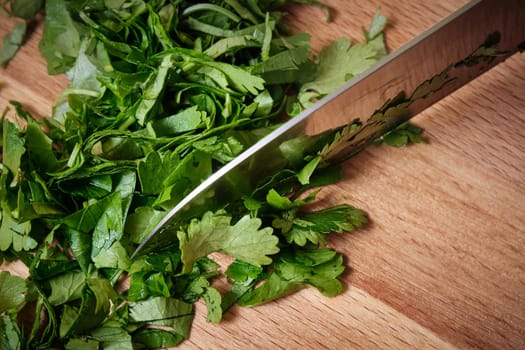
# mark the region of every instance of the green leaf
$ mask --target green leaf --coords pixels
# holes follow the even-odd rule
[[[131,263],[128,253],[124,246],[120,242],[116,241],[108,248],[101,250],[97,255],[92,257],[92,260],[97,268],[112,268],[126,270],[128,269]]]
[[[9,169],[13,176],[17,177],[22,159],[22,157],[26,150],[24,146],[24,139],[20,135],[20,131],[16,124],[6,118],[4,118],[2,122],[2,163]]]
[[[336,206],[316,211],[308,212],[300,215],[302,220],[312,223],[308,227],[313,230],[324,233],[334,232],[339,233],[345,232],[350,232],[362,226],[367,222],[366,213],[349,205],[338,205]]]
[[[0,315],[0,348],[4,350],[18,350],[22,349],[23,339],[22,335],[15,321],[12,320],[10,316],[6,315]]]
[[[131,275],[130,287],[128,291],[128,300],[133,301],[137,301],[142,300],[148,297],[156,297],[161,296],[168,297],[171,295],[170,288],[172,287],[171,280],[166,278],[164,274],[160,272],[156,273],[149,273],[145,271],[141,271]]]
[[[211,137],[206,139],[197,141],[192,144],[193,147],[198,150],[206,153],[211,155],[214,159],[224,164],[232,160],[244,150],[243,144],[234,137],[229,137],[225,139],[217,137]]]
[[[291,294],[306,287],[305,284],[295,281],[289,281],[282,279],[276,272],[272,272],[266,280],[258,287],[251,291],[246,293],[237,301],[240,306],[254,306],[266,303]]]
[[[313,80],[315,71],[309,60],[310,54],[309,46],[293,48],[280,52],[253,66],[251,70],[253,74],[259,75],[265,80],[267,84],[282,84],[308,81]]]
[[[1,215],[0,236],[0,251],[5,251],[11,247],[17,252],[30,250],[36,247],[38,243],[35,239],[30,236],[31,230],[31,222],[28,221],[20,223],[13,218],[9,210],[2,209]]]
[[[259,91],[264,90],[264,85],[265,81],[261,78],[251,74],[242,68],[222,62],[208,61],[201,61],[202,64],[218,70],[226,76],[227,80],[221,87],[228,90],[228,86],[232,86],[237,91],[244,94],[248,94],[257,95]]]
[[[74,260],[70,260],[67,256],[62,253],[56,252],[50,253],[46,247],[42,247],[35,259],[32,262],[30,266],[30,274],[33,280],[46,280],[77,269],[78,267],[78,262]],[[52,238],[46,240],[46,244],[52,242]],[[45,257],[52,254],[52,258]]]
[[[304,199],[297,199],[293,201],[288,198],[289,197],[281,196],[275,189],[271,189],[266,196],[266,200],[269,205],[280,210],[287,210],[295,208],[306,205],[312,202],[315,198],[317,192],[314,192]]]
[[[78,24],[73,20],[65,2],[60,0],[47,0],[45,3],[45,22],[42,40],[40,41],[39,48],[42,54],[47,61],[49,74],[58,74],[66,72],[74,63],[79,51],[81,39],[79,30],[77,28]]]
[[[189,337],[189,332],[194,313],[192,304],[186,303],[180,300],[174,298],[156,297],[141,302],[130,303],[129,309],[129,313],[131,321],[142,324],[168,327],[185,338]]]
[[[424,141],[420,134],[422,130],[416,127],[412,126],[408,127],[406,126],[411,124],[405,124],[400,128],[396,128],[392,130],[381,136],[381,140],[386,144],[390,146],[397,147],[402,147],[407,145],[412,142],[415,143],[420,143]]]
[[[260,229],[261,223],[261,219],[244,216],[234,225],[230,225],[231,217],[226,215],[225,211],[220,211],[216,213],[208,212],[199,220],[195,219],[191,221],[186,231],[180,231],[176,234],[180,242],[180,247],[182,254],[182,260],[184,265],[183,272],[189,272],[193,263],[198,259],[207,255],[213,252],[223,252],[231,256],[258,266],[271,263],[271,258],[267,256],[279,252],[278,243],[278,238],[272,234],[272,228],[266,228]]]
[[[49,302],[54,305],[60,305],[70,301],[78,299],[81,297],[83,289],[85,285],[85,276],[82,272],[78,271],[72,271],[67,273],[53,278],[49,280],[50,287],[51,289],[51,293],[48,298]]]
[[[48,173],[57,171],[60,165],[53,150],[52,141],[43,131],[40,124],[34,120],[30,119],[27,126],[26,133],[26,146],[28,154],[33,163],[41,169],[43,173]]]
[[[100,346],[100,342],[92,339],[70,339],[65,346],[65,350],[98,350]]]
[[[297,173],[297,177],[299,181],[302,185],[306,185],[310,183],[310,178],[316,169],[322,159],[322,157],[320,156],[316,156],[311,160]]]
[[[165,136],[174,135],[185,132],[194,130],[198,128],[202,125],[202,115],[203,113],[198,110],[198,106],[192,106],[192,107],[182,110],[175,114],[161,119],[154,122],[153,126],[158,136]]]
[[[156,71],[153,71],[147,80],[144,85],[142,99],[138,106],[135,116],[140,125],[144,125],[149,119],[148,117],[151,111],[158,101],[164,90],[168,74],[173,65],[171,54],[163,57],[163,58],[161,63]]]
[[[61,189],[65,192],[69,193],[76,196],[81,196],[87,199],[99,199],[104,197],[112,192],[113,186],[112,180],[110,175],[105,174],[100,175],[94,175],[89,177],[85,179],[77,179],[70,181],[61,181]]]
[[[31,19],[42,9],[43,5],[43,0],[11,0],[11,11],[13,15],[27,20]]]
[[[11,33],[5,35],[0,49],[0,66],[6,67],[9,62],[15,55],[18,51],[23,43],[26,35],[27,26],[25,22],[23,22],[15,25]]]
[[[342,256],[327,248],[319,249],[287,251],[283,254],[282,258],[275,263],[275,269],[264,282],[260,286],[245,294],[239,300],[240,306],[251,306],[258,305],[295,292],[309,285],[313,286],[320,290],[324,295],[330,296],[334,296],[341,293],[343,289],[342,283],[337,279],[344,270]]]
[[[111,306],[115,304],[118,298],[115,291],[107,279],[99,278],[87,278],[86,285],[82,293],[81,302],[78,308],[69,304],[64,304],[60,327],[60,333],[61,337],[66,337],[77,332],[81,334],[96,327],[108,316]]]
[[[66,227],[63,229],[67,240],[67,242],[71,249],[72,254],[78,262],[84,274],[87,274],[91,263],[91,246],[92,238],[90,233],[84,232],[70,227]]]
[[[85,97],[101,98],[106,88],[102,84],[98,79],[98,69],[91,61],[85,52],[88,42],[84,41],[82,43],[74,64],[67,72],[67,76],[69,80],[68,90],[67,88],[64,93],[71,95],[72,94],[76,94]],[[85,98],[80,101],[84,102]]]
[[[12,275],[7,271],[0,271],[0,313],[16,311],[25,301],[25,296],[27,292],[27,286],[25,280],[17,276]]]
[[[187,154],[172,172],[167,177],[163,179],[163,184],[164,188],[154,204],[154,207],[159,206],[167,210],[173,207],[186,195],[212,174],[212,160],[210,155],[200,151],[193,151]]]
[[[105,326],[94,329],[91,333],[90,336],[99,342],[103,344],[103,348],[106,350],[134,350],[132,343],[132,338],[128,330],[118,327],[109,326]]]
[[[334,254],[330,260],[315,264],[312,264],[311,261],[315,261],[315,256],[308,259],[308,263],[304,264],[305,257],[312,254],[317,255],[317,253],[314,249],[312,252],[305,251],[301,251],[302,259],[287,260],[281,259],[275,265],[276,271],[285,281],[293,281],[308,284],[313,286],[320,290],[325,296],[334,296],[340,294],[343,290],[343,285],[337,278],[344,270],[343,260],[342,256],[338,254]]]
[[[283,230],[283,233],[289,243],[294,243],[300,246],[304,246],[309,242],[315,244],[325,244],[327,235],[332,232],[337,233],[350,232],[362,226],[367,222],[367,218],[364,212],[349,205],[340,205],[330,208],[304,213],[297,213],[297,216],[291,220],[288,230]]]
[[[97,267],[99,268],[103,267],[125,269],[128,267],[130,262],[126,251],[119,241],[123,237],[124,228],[122,204],[121,196],[119,192],[115,192],[110,195],[104,211],[100,217],[96,218],[97,222],[94,228],[93,235],[91,256]]]
[[[257,266],[238,260],[234,260],[234,262],[228,266],[228,268],[225,273],[227,277],[233,280],[233,282],[230,290],[224,295],[221,306],[223,311],[224,312],[240,299],[245,293],[250,291],[252,287],[261,277],[263,273],[263,267]]]
[[[77,307],[66,304],[63,308],[61,316],[61,319],[59,331],[60,337],[64,338],[74,331],[74,327],[78,320],[79,309]]]
[[[263,271],[262,267],[247,263],[243,261],[239,260],[235,260],[232,264],[229,265],[226,271],[226,275],[230,278],[234,279],[237,282],[245,282],[255,280]]]
[[[212,287],[206,287],[203,296],[207,309],[207,321],[214,323],[219,323],[222,318],[222,312],[221,303],[222,297],[218,290]]]
[[[369,42],[374,39],[378,36],[382,35],[385,28],[387,24],[387,20],[386,17],[382,16],[381,13],[381,9],[379,8],[376,12],[373,19],[369,29],[367,32],[363,27],[363,31],[365,36],[366,41]]]
[[[138,207],[133,214],[130,214],[127,218],[125,225],[125,231],[129,236],[129,240],[134,243],[139,244],[143,241],[146,237],[157,225],[166,213],[161,211],[157,211],[150,207]]]
[[[299,95],[299,99],[304,106],[308,106],[311,102],[312,98],[310,93],[315,93],[316,98],[324,96],[341,86],[350,79],[370,67],[377,62],[376,51],[371,47],[367,45],[359,43],[352,45],[349,40],[342,38],[322,50],[319,57],[319,64],[315,80],[305,83],[301,88]]]
[[[177,167],[180,163],[180,159],[176,153],[166,153],[162,154],[153,150],[147,155],[145,159],[140,161],[138,165],[138,171],[142,192],[147,195],[150,194],[159,194],[164,188],[164,181]]]
[[[154,349],[167,348],[174,347],[180,343],[185,339],[181,335],[175,332],[172,332],[159,329],[142,329],[133,334],[133,342],[143,345],[148,349]]]
[[[349,40],[345,38],[332,42],[332,44],[324,48],[319,55],[318,68],[313,80],[302,85],[298,96],[299,100],[304,107],[307,107],[320,98],[330,93],[341,86],[346,82],[375,64],[376,62],[387,54],[386,47],[384,43],[383,31],[386,26],[386,18],[380,14],[380,9],[376,12],[369,31],[363,30],[366,40],[366,44],[358,43],[352,45]]]

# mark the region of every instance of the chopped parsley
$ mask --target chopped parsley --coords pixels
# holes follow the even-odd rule
[[[328,234],[354,231],[368,222],[365,212],[346,204],[315,211],[308,210],[319,189],[342,178],[337,164],[328,166],[322,161],[338,150],[338,140],[355,125],[337,131],[328,139],[297,138],[285,151],[295,160],[293,169],[283,169],[262,182],[255,191],[225,207],[215,208],[211,197],[209,210],[176,227],[164,247],[132,258],[130,254],[169,210],[207,177],[294,114],[318,100],[369,67],[386,54],[383,33],[387,20],[377,12],[362,44],[345,39],[336,40],[315,58],[309,49],[309,34],[287,35],[282,22],[284,1],[229,0],[208,2],[127,0],[95,2],[75,0],[46,0],[44,32],[39,46],[50,74],[67,74],[69,83],[49,118],[37,120],[14,100],[15,117],[1,119],[0,232],[0,261],[19,259],[30,268],[27,280],[0,271],[0,348],[7,349],[63,348],[68,349],[108,349],[163,348],[177,345],[189,337],[196,300],[204,299],[209,322],[218,322],[231,305],[255,306],[310,286],[331,297],[344,291],[339,277],[344,270],[342,255],[326,245]],[[0,53],[1,63],[6,65],[23,42],[26,21],[5,38]],[[29,21],[44,5],[44,1],[10,0],[12,14]],[[211,282],[223,274],[210,254],[218,251],[233,258],[225,273],[231,289],[220,293]],[[419,129],[406,126],[381,138],[383,142],[397,146],[419,140]],[[308,3],[331,11],[317,0],[297,0],[288,2]],[[20,314],[33,315],[30,324],[16,322]],[[122,287],[121,280],[128,279],[129,287]]]

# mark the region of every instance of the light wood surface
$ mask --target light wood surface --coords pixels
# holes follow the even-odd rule
[[[383,147],[370,149],[348,162],[346,168],[348,180],[320,192],[325,204],[347,202],[364,209],[370,214],[371,222],[366,228],[352,234],[334,236],[329,244],[345,255],[349,270],[343,277],[348,289],[336,298],[326,298],[313,289],[307,289],[284,299],[255,308],[234,308],[219,325],[206,323],[205,306],[199,303],[190,339],[181,345],[181,349],[518,349],[525,348],[525,53],[513,57],[416,117],[413,121],[424,128],[430,143],[401,149]],[[294,29],[313,33],[312,44],[316,48],[343,35],[361,41],[361,24],[368,24],[378,6],[388,18],[387,41],[390,50],[394,50],[465,3],[461,0],[374,1],[362,0],[326,0],[335,10],[333,23],[324,23],[325,13],[316,7],[296,6],[291,8],[289,21]],[[0,70],[0,109],[12,98],[22,102],[38,115],[48,115],[52,103],[65,84],[64,77],[47,78],[43,61],[36,50],[41,28],[37,29],[27,45],[7,70]],[[1,18],[0,35],[13,26],[13,21]],[[23,273],[18,264],[2,267]]]

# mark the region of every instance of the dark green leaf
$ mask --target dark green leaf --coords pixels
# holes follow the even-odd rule
[[[303,251],[300,263],[297,261],[290,261],[280,260],[276,265],[276,271],[285,281],[293,281],[308,284],[314,286],[327,296],[334,296],[343,292],[343,285],[337,278],[344,270],[343,260],[341,255],[334,255],[332,259],[314,266],[309,262],[305,265],[301,260],[305,260],[308,254],[318,255],[315,251],[308,253]],[[316,257],[315,255],[308,260],[315,261]]]
[[[43,8],[44,0],[11,0],[11,11],[13,15],[25,19],[31,19]]]
[[[261,267],[238,260],[236,260],[231,264],[229,265],[226,271],[227,276],[233,279],[237,282],[246,282],[251,280],[255,280],[261,274],[263,270]]]
[[[39,167],[42,171],[42,173],[47,173],[57,171],[60,166],[60,164],[53,150],[52,141],[44,132],[41,127],[41,125],[34,120],[30,118],[26,130],[26,148],[29,156],[33,163]]]
[[[172,332],[159,329],[140,329],[137,333],[133,334],[133,342],[143,345],[149,349],[166,348],[173,347],[177,345],[184,340],[183,336],[175,332]]]

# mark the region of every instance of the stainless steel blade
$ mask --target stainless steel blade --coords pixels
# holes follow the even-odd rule
[[[285,150],[287,143],[305,135],[316,135],[338,128],[340,142],[325,154],[325,163],[343,160],[383,134],[402,123],[516,52],[525,50],[525,0],[479,0],[471,2],[384,59],[378,64],[319,102],[284,124],[248,149],[232,161],[220,169],[195,189],[173,208],[137,248],[134,256],[148,244],[149,250],[173,240],[179,225],[189,218],[200,215],[212,204],[225,204],[250,192],[257,183],[283,166],[289,166],[290,160],[286,157]],[[356,117],[363,121],[361,128],[343,128]]]

